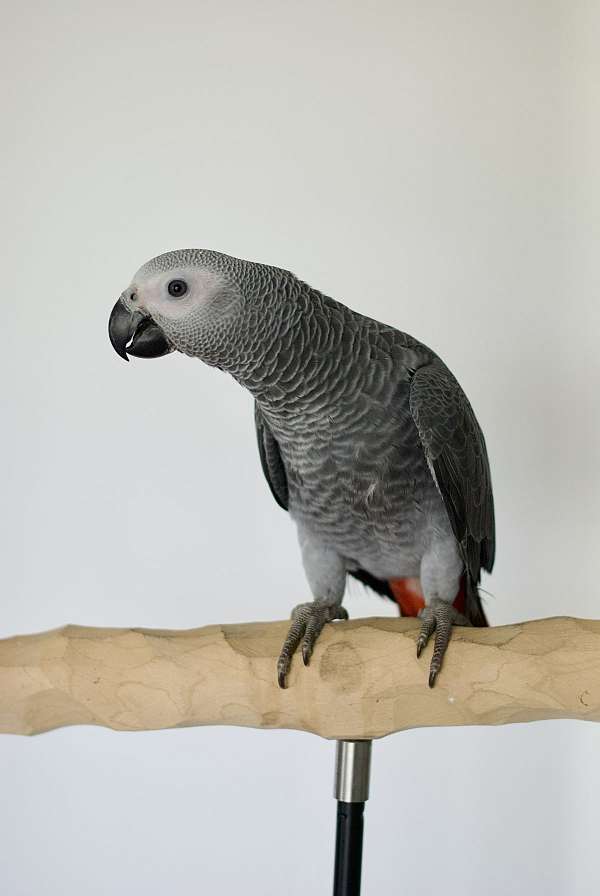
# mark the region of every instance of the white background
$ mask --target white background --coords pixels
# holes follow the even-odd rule
[[[180,355],[126,366],[112,351],[105,332],[109,310],[140,264],[161,251],[188,246],[207,247],[282,266],[356,309],[407,330],[435,348],[461,379],[486,433],[497,500],[498,556],[486,603],[493,624],[558,614],[599,617],[598,316],[600,9],[594,2],[301,2],[156,2],[5,4],[2,32],[2,401],[1,628],[5,636],[73,623],[171,628],[282,617],[307,594],[292,524],[272,500],[257,463],[250,397],[224,375]],[[331,884],[335,804],[331,796],[334,745],[302,733],[209,728],[132,735],[74,727],[33,739],[1,738],[0,887],[8,896],[98,894],[328,894]],[[367,894],[593,894],[600,885],[600,727],[574,721],[502,728],[413,731],[375,743],[371,802],[367,806],[363,892]],[[346,603],[353,616],[392,613],[393,607],[354,588]]]

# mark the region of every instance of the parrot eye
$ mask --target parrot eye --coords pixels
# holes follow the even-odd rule
[[[183,296],[187,292],[188,288],[187,284],[184,280],[178,279],[170,281],[167,288],[170,295],[175,298],[179,298]]]

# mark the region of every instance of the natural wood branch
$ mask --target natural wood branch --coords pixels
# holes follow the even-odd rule
[[[308,669],[295,657],[287,691],[277,687],[275,662],[289,623],[285,622],[214,626],[186,631],[68,627],[41,634],[16,637],[0,641],[0,733],[33,734],[73,724],[97,724],[120,730],[142,730],[199,725],[229,725],[307,730],[329,738],[359,739],[379,737],[408,728],[445,725],[498,724],[556,718],[600,719],[600,621],[554,618],[489,629],[456,628],[441,673],[433,691],[426,686],[431,645],[418,661],[414,649],[418,625],[415,620],[360,619],[325,626]]]

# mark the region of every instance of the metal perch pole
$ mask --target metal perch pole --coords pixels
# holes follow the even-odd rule
[[[362,857],[364,822],[364,805],[369,796],[370,771],[372,741],[336,741],[336,762],[334,795],[337,801],[337,821],[333,896],[359,896],[361,887]]]

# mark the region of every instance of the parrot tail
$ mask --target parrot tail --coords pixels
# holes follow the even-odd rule
[[[414,578],[391,579],[388,584],[392,599],[398,604],[402,616],[417,616],[425,604],[419,578]],[[456,610],[467,618],[473,626],[482,627],[489,625],[483,609],[477,585],[471,582],[467,574],[462,574],[459,589],[453,604]]]
[[[478,584],[474,582],[464,573],[461,582],[461,588],[465,585],[465,605],[464,614],[474,626],[481,627],[488,627],[489,623],[482,605]]]
[[[401,615],[406,616],[416,617],[425,605],[424,598],[419,578],[403,578],[387,580],[379,579],[364,570],[353,570],[350,574],[356,579],[382,596],[389,598],[397,604]],[[471,582],[470,577],[463,573],[460,583],[459,590],[453,604],[457,611],[461,613],[476,627],[484,627],[489,626],[481,601],[477,585]]]

